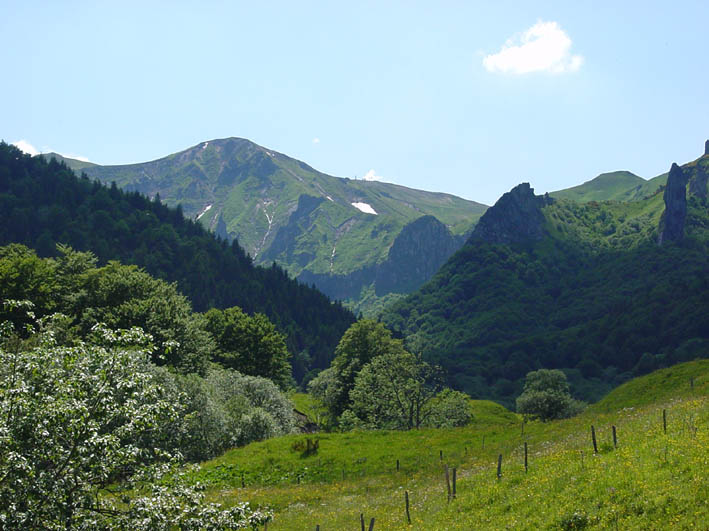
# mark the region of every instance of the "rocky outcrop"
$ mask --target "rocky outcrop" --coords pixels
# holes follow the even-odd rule
[[[432,215],[419,218],[405,226],[395,240],[389,251],[387,260],[379,265],[376,276],[375,291],[378,296],[388,293],[408,293],[413,291],[429,280],[454,252],[462,246],[464,240],[454,237],[445,225]]]
[[[481,218],[471,236],[470,241],[479,240],[491,243],[508,243],[539,240],[545,235],[543,227],[545,219],[541,209],[555,201],[546,194],[542,196],[536,196],[529,183],[522,183],[503,195]]]
[[[709,141],[708,139],[705,143],[705,150],[704,155],[709,155]]]
[[[685,222],[687,211],[687,202],[686,195],[687,177],[681,167],[673,163],[669,173],[663,197],[665,204],[665,210],[660,220],[659,229],[658,244],[661,245],[670,241],[679,241],[683,239]]]
[[[313,273],[307,270],[302,271],[298,277],[301,282],[312,284],[332,298],[341,300],[358,298],[363,288],[373,283],[376,295],[381,296],[391,293],[411,293],[431,278],[453,253],[463,245],[465,238],[453,236],[446,226],[433,216],[423,216],[406,225],[398,235],[389,251],[387,259],[378,265],[365,267],[347,274],[323,274]]]

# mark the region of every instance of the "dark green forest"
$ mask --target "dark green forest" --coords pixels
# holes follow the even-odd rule
[[[628,378],[682,361],[708,356],[709,348],[709,219],[706,194],[691,193],[697,179],[691,178],[684,240],[657,245],[658,225],[665,206],[661,190],[641,200],[625,203],[615,201],[580,204],[562,198],[542,208],[544,236],[540,239],[504,244],[470,240],[425,286],[384,313],[382,321],[405,338],[409,349],[446,368],[450,384],[476,397],[492,398],[510,407],[521,390],[526,372],[545,367],[565,370],[576,398],[594,401]],[[709,164],[709,156],[684,167],[689,177]]]
[[[77,250],[94,252],[100,265],[114,260],[139,266],[156,278],[176,283],[179,290],[188,297],[196,311],[237,306],[249,314],[264,313],[285,336],[292,359],[294,377],[300,381],[312,368],[327,368],[340,337],[354,320],[354,316],[337,302],[332,302],[315,288],[298,283],[277,266],[266,268],[256,267],[236,241],[231,244],[214,236],[198,224],[185,218],[180,208],[167,208],[157,197],[151,200],[137,193],[123,192],[114,185],[109,187],[75,174],[63,163],[25,155],[15,147],[0,143],[0,244],[21,243],[35,249],[40,257],[57,256],[56,243],[67,244]]]

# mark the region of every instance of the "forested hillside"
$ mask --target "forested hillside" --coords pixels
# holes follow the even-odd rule
[[[2,143],[0,147],[0,244],[22,243],[36,249],[40,256],[54,256],[56,243],[65,243],[78,250],[91,250],[102,264],[115,259],[127,264],[136,264],[158,278],[177,283],[180,290],[191,300],[196,311],[239,306],[249,313],[262,312],[286,335],[288,347],[293,355],[294,375],[299,379],[313,367],[327,367],[339,338],[355,319],[351,313],[315,289],[292,280],[281,267],[256,268],[236,240],[230,244],[210,233],[199,224],[185,218],[180,208],[169,208],[156,199],[150,200],[136,192],[125,192],[76,175],[65,165],[56,161],[24,155],[15,147]]]
[[[482,217],[468,243],[450,259],[430,282],[406,299],[392,306],[383,316],[384,322],[405,336],[410,349],[444,365],[453,384],[474,396],[490,397],[509,405],[521,389],[522,379],[527,372],[541,367],[565,369],[577,397],[593,401],[629,377],[677,362],[707,355],[709,344],[709,220],[707,197],[708,155],[680,168],[674,166],[669,178],[674,181],[646,199],[624,203],[591,201],[581,204],[569,200],[537,197],[528,185],[521,185],[505,195]],[[665,237],[658,246],[660,231]],[[667,237],[675,229],[677,237]]]

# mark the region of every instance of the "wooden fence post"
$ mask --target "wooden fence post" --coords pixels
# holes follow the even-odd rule
[[[375,519],[373,518],[371,518],[368,530],[371,531],[373,531],[374,527]]]
[[[667,429],[667,424],[666,409],[663,409],[663,430],[666,435]]]
[[[439,458],[442,463],[443,458],[443,454],[442,450],[439,450]]]
[[[360,519],[361,527],[361,531],[365,531],[365,522],[363,513],[360,513]]]
[[[595,433],[595,429],[593,425],[591,425],[591,431],[593,446],[594,450],[594,454],[596,454],[598,453],[597,442]]]
[[[400,469],[400,462],[398,458],[396,461],[396,470],[399,471]]]
[[[498,480],[501,479],[502,473],[502,468],[501,470],[502,464],[502,454],[499,454],[498,458],[497,471],[497,476]]]
[[[408,491],[405,491],[405,506],[407,521],[410,526],[411,523],[410,513],[409,506],[409,495]]]
[[[614,424],[612,427],[612,432],[614,448],[617,449],[617,438],[616,427]]]
[[[451,486],[449,472],[448,465],[445,465],[445,476],[447,487],[447,497],[449,503],[451,499]]]
[[[528,444],[526,441],[524,444],[524,463],[525,473],[529,472],[528,471]]]
[[[456,489],[457,473],[457,469],[455,466],[452,471],[452,498],[455,499],[456,497]]]

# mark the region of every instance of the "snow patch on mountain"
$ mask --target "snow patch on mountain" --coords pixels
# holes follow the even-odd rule
[[[205,213],[211,209],[213,205],[211,204],[209,204],[200,212],[196,218],[196,220],[199,220]]]
[[[367,203],[359,202],[353,202],[352,205],[353,206],[362,212],[369,214],[376,215],[378,215],[376,211],[374,210],[372,206]]]

